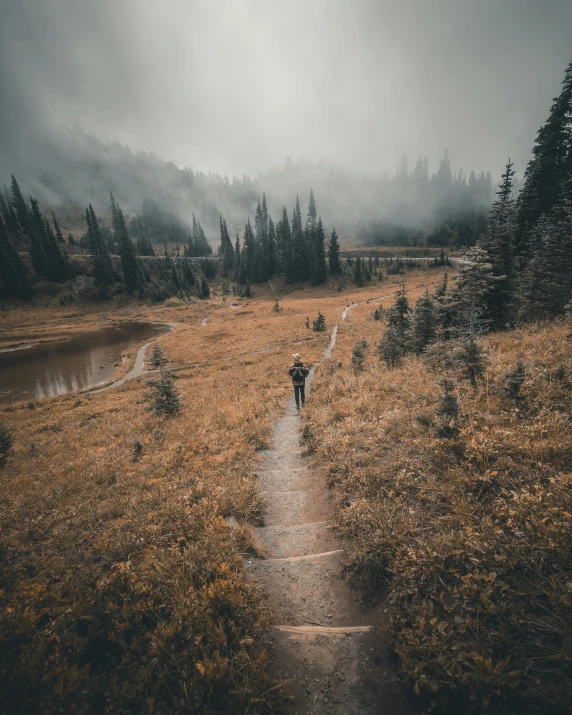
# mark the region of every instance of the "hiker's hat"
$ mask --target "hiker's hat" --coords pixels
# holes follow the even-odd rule
[[[298,353],[296,353],[292,355],[293,358],[298,361],[301,361],[301,355]]]

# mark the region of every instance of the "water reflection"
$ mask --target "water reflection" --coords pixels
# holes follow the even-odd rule
[[[79,335],[66,341],[37,345],[30,348],[0,353],[0,403],[8,403],[19,400],[36,400],[90,387],[112,377],[115,362],[121,362],[121,352],[137,343],[147,341],[168,330],[166,325],[139,322],[126,322],[115,326]]]

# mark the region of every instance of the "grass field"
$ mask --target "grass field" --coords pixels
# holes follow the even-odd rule
[[[331,328],[347,304],[396,290],[398,276],[359,290],[301,289],[280,297],[282,311],[275,313],[272,293],[261,290],[251,300],[221,299],[187,304],[137,305],[108,304],[68,308],[52,302],[2,312],[0,339],[3,345],[67,335],[99,326],[102,320],[143,319],[175,323],[173,330],[159,339],[174,373],[183,408],[175,418],[160,417],[147,410],[145,376],[99,394],[72,394],[37,402],[33,410],[23,403],[3,408],[0,417],[13,433],[14,449],[1,473],[0,511],[2,567],[2,652],[0,670],[5,687],[0,698],[2,712],[145,712],[263,712],[272,709],[281,693],[269,670],[263,642],[268,619],[263,598],[243,574],[242,555],[254,549],[248,526],[264,518],[253,469],[256,451],[266,445],[274,422],[283,410],[291,390],[286,371],[293,351],[301,352],[306,363],[314,363],[329,342],[329,333],[316,334],[304,324],[321,310]],[[437,272],[412,271],[410,285],[437,281]],[[226,519],[234,516],[241,526],[231,530]]]
[[[378,321],[369,320],[372,306],[360,306],[339,329],[337,353],[319,369],[308,406],[305,433],[320,462],[327,464],[337,503],[336,530],[346,539],[347,573],[368,588],[373,597],[384,599],[404,679],[414,691],[417,707],[429,712],[522,713],[567,713],[572,699],[572,564],[570,546],[572,523],[572,355],[569,326],[560,321],[482,337],[489,361],[486,377],[477,390],[452,375],[459,404],[458,434],[449,439],[437,436],[441,418],[435,413],[443,392],[437,381],[447,374],[442,366],[433,371],[417,357],[408,356],[399,367],[389,371],[373,352],[382,330]],[[525,379],[519,400],[507,394],[505,375],[519,360],[525,364]],[[363,370],[351,368],[351,348],[362,337],[370,344]]]

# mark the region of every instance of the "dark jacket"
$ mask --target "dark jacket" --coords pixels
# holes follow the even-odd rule
[[[310,373],[308,367],[302,362],[294,362],[289,368],[289,374],[293,381],[293,385],[304,385],[306,376]]]

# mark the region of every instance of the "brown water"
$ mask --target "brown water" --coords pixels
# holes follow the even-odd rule
[[[34,400],[50,397],[93,386],[112,377],[115,363],[120,363],[122,351],[139,343],[151,340],[169,329],[168,325],[142,322],[124,322],[116,325],[77,335],[66,341],[33,345],[27,348],[0,352],[0,403],[5,404],[21,400]]]

